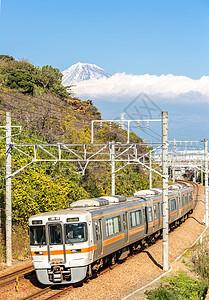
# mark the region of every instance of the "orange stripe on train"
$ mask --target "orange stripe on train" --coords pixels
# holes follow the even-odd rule
[[[109,239],[103,242],[103,244],[104,246],[118,240],[124,238],[124,233],[120,235]]]
[[[135,233],[144,229],[144,226],[141,226],[141,227],[133,229],[134,230],[129,231],[129,233],[130,235]]]
[[[93,246],[86,248],[79,249],[81,250],[81,253],[85,253],[90,252],[96,249],[97,249],[97,245],[93,245]],[[31,251],[31,255],[34,256],[41,255],[39,256],[48,255],[48,251]],[[50,255],[60,255],[64,254],[64,250],[52,250],[51,252],[50,250]],[[66,254],[71,254],[71,251],[74,250],[80,250],[78,249],[68,249],[67,251],[66,249]]]

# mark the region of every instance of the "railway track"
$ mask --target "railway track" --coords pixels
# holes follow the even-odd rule
[[[50,300],[55,299],[60,296],[70,291],[76,287],[72,285],[62,288],[60,289],[62,290],[56,291],[56,290],[54,285],[50,285],[52,286],[49,286],[40,291],[38,291],[22,299],[23,300],[28,300],[39,299],[41,297],[40,299],[42,300]],[[103,274],[113,269],[118,266],[118,263],[113,264],[115,265],[105,267],[104,269],[100,270],[97,274],[98,276]],[[94,278],[94,277],[86,279],[85,279],[80,283],[79,284],[87,283],[90,280]],[[133,254],[126,258],[129,259],[133,257]],[[53,295],[51,295],[47,296],[47,294],[51,293],[54,292]],[[44,296],[45,294],[45,298]]]
[[[38,299],[40,296],[42,300],[44,295],[47,297],[44,297],[45,300],[49,300],[54,299],[69,291],[73,289],[73,286],[63,288],[61,291],[57,291],[52,295],[47,296],[47,294],[53,292],[53,286],[49,286],[40,291],[38,291],[22,299],[23,300],[27,300]]]
[[[18,279],[23,278],[27,273],[27,275],[33,272],[34,272],[34,270],[33,266],[29,266],[24,268],[10,273],[2,276],[0,278],[0,287],[2,287],[13,282],[16,278],[18,275]]]

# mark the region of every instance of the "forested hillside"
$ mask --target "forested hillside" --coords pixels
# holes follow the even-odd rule
[[[1,125],[5,125],[5,111],[11,111],[12,117],[12,125],[22,125],[22,131],[20,135],[17,128],[12,129],[12,141],[18,143],[56,143],[60,142],[71,143],[90,143],[90,120],[95,119],[101,119],[101,115],[91,100],[83,101],[67,93],[65,88],[61,85],[62,75],[59,70],[50,66],[36,67],[25,60],[17,61],[10,56],[0,55],[0,119]],[[35,163],[15,176],[12,181],[12,213],[14,229],[14,236],[18,236],[16,228],[25,228],[29,216],[41,212],[60,209],[69,207],[71,202],[78,199],[106,195],[111,193],[110,163],[90,164],[84,176],[78,173],[78,166],[71,163],[60,163],[54,164],[46,162],[44,163]],[[116,179],[116,193],[130,196],[136,190],[148,188],[148,173],[139,166],[129,166],[121,170]],[[95,141],[101,143],[112,141],[126,142],[127,132],[115,124],[111,126],[105,125],[96,132]],[[4,229],[5,191],[5,130],[1,129],[0,150],[1,190],[1,211],[2,225]],[[13,172],[28,163],[27,157],[16,151],[12,151],[12,166]],[[140,138],[131,132],[131,141],[139,142]],[[149,150],[142,146],[141,150],[144,154]]]

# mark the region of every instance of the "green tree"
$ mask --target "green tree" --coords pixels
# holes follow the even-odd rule
[[[17,223],[27,223],[28,218],[32,215],[37,214],[42,212],[58,210],[62,209],[69,208],[71,202],[80,199],[84,198],[88,198],[88,193],[76,182],[72,180],[68,177],[66,178],[63,176],[53,177],[45,172],[44,170],[30,170],[30,172],[25,171],[20,175],[16,177],[13,181],[13,197],[12,201],[13,215],[13,220]]]
[[[31,74],[27,71],[18,69],[13,71],[8,75],[7,83],[6,81],[6,86],[7,86],[13,89],[21,89],[30,94],[33,94],[34,85],[33,80]]]

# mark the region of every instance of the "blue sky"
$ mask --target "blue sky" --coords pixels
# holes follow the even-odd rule
[[[36,1],[16,0],[2,0],[0,16],[0,53],[12,55],[17,59],[24,58],[35,64],[40,66],[48,64],[63,70],[78,62],[86,62],[96,64],[112,74],[124,72],[132,75],[147,74],[160,75],[164,74],[183,75],[194,79],[198,79],[205,75],[209,75],[209,1],[203,0],[111,0],[102,1],[98,0],[63,0],[59,1],[49,0]],[[186,94],[177,93],[176,101],[163,98],[159,94],[152,96],[161,108],[169,111],[170,121],[170,132],[171,138],[175,137],[184,139],[189,138],[201,139],[209,135],[208,126],[209,128],[208,112],[209,94],[204,95],[205,85],[202,80],[201,87],[190,93],[188,87]],[[116,104],[110,98],[111,106],[104,100],[88,95],[100,109],[105,117],[114,117],[123,111],[124,107],[141,91],[139,87],[139,91],[129,99],[118,99]],[[146,85],[146,92],[149,96],[149,81]],[[203,101],[197,104],[198,94]],[[171,88],[173,94],[175,90],[175,81]],[[189,109],[187,105],[190,98],[192,99]],[[184,80],[182,80],[182,91],[184,86]],[[166,92],[166,82],[164,88]]]
[[[52,0],[48,1],[2,0],[0,19],[0,53],[12,55],[16,58],[25,58],[37,65],[50,64],[62,70],[79,61],[84,62],[95,63],[111,73],[124,72],[131,74],[143,74],[147,73],[159,75],[164,74],[184,75],[194,78],[198,78],[209,73],[209,62],[208,58],[209,48],[208,30],[209,26],[209,2],[205,0],[169,0],[122,0],[118,1],[82,0],[72,1],[68,0],[56,1]]]

